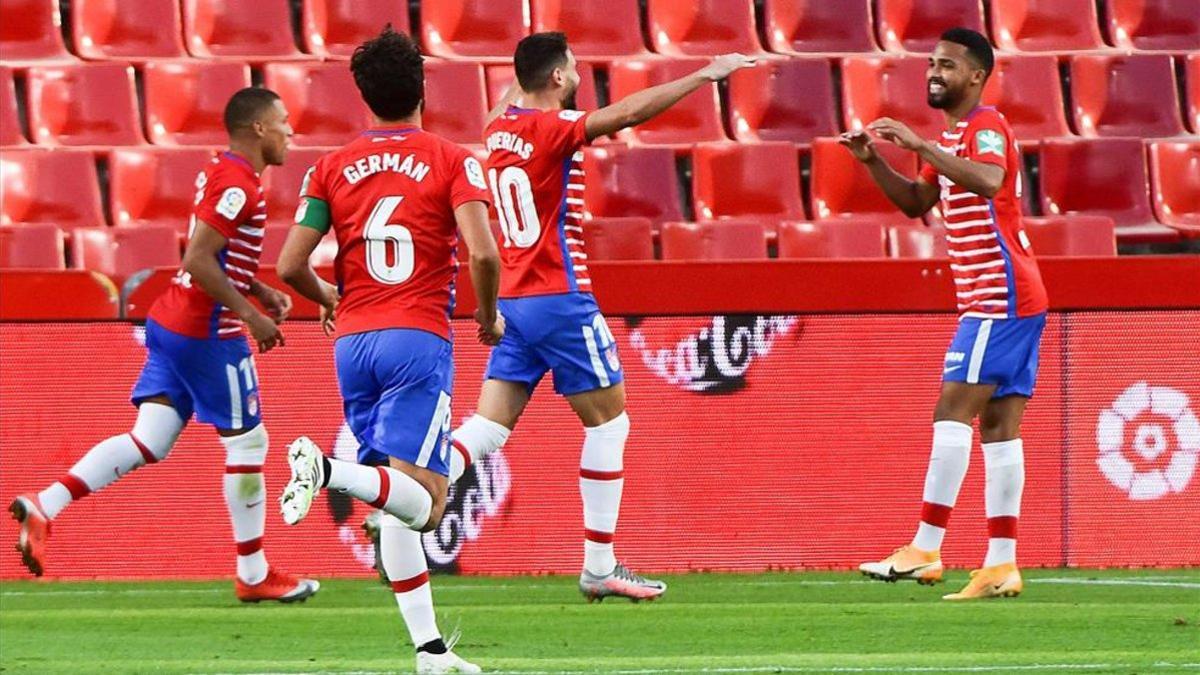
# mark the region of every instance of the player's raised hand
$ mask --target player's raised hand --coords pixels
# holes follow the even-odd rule
[[[926,142],[904,123],[887,117],[876,120],[868,125],[866,128],[881,138],[907,150],[915,151],[920,149]]]
[[[737,70],[742,68],[753,67],[758,59],[737,53],[732,53],[715,57],[711,63],[700,71],[701,75],[714,82],[724,79]]]
[[[490,326],[480,323],[477,330],[477,338],[480,343],[489,346],[495,346],[499,343],[505,331],[506,325],[503,315],[497,313],[495,321]],[[475,320],[479,321],[478,313]]]
[[[873,141],[868,133],[862,130],[843,133],[839,136],[838,143],[848,148],[854,157],[861,162],[868,162],[874,159],[877,155]]]
[[[275,320],[262,313],[256,312],[245,320],[253,338],[258,345],[260,353],[264,353],[278,346],[285,346],[284,337]]]

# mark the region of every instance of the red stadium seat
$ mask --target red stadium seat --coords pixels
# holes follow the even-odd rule
[[[727,139],[721,122],[718,92],[716,83],[702,87],[659,116],[632,129],[623,130],[617,137],[629,142],[687,147],[695,143]],[[640,90],[685,76],[703,66],[707,62],[699,59],[672,59],[649,58],[645,59],[631,59],[614,62],[610,68],[611,101],[618,101]]]
[[[364,102],[345,63],[270,63],[264,69],[264,85],[279,94],[289,112],[289,121],[294,131],[293,144],[305,146],[328,146],[346,144],[370,124],[369,110]]]
[[[301,33],[307,52],[322,58],[349,58],[358,45],[377,36],[385,24],[390,22],[396,31],[410,34],[410,26],[407,0],[304,0],[301,13]]]
[[[4,195],[0,203],[0,224],[29,223],[52,223],[67,229],[82,227],[104,227],[106,223],[101,205],[101,196],[94,154],[84,151],[30,149],[26,150],[6,151],[0,158],[0,194]]]
[[[206,62],[194,60],[148,63],[143,70],[143,78],[147,135],[151,142],[160,145],[196,145],[217,146],[228,143],[223,118],[224,109],[234,92],[251,85],[250,68],[244,64],[229,62]]]
[[[281,166],[268,167],[263,174],[262,181],[267,208],[268,224],[291,224],[299,202],[299,193],[305,175],[310,167],[314,165],[319,158],[335,148],[296,148],[289,150],[285,163]]]
[[[73,41],[77,53],[86,59],[99,60],[138,60],[183,58],[187,55],[182,42],[182,21],[178,0],[71,0]]]
[[[981,0],[879,0],[877,5],[879,41],[887,51],[929,53],[933,50],[942,32],[952,27],[964,27],[985,33]]]
[[[781,220],[806,219],[800,191],[800,175],[798,155],[792,143],[772,142],[756,144],[715,143],[697,145],[693,152],[693,193],[697,220],[713,220],[733,217],[744,220],[752,218],[763,223],[767,231],[773,233]]]
[[[643,43],[640,28],[641,20],[638,0],[531,0],[532,32],[559,31],[567,34],[572,52],[580,59],[643,55],[647,51]]]
[[[1058,52],[1062,51],[1106,49],[1099,32],[1095,0],[992,0],[990,4],[991,22],[993,41],[1000,49],[1010,51]]]
[[[665,221],[682,219],[682,214],[673,153],[667,148],[612,146],[587,148],[584,153],[585,188],[584,197],[586,215],[590,218],[640,216],[650,219],[656,228]]]
[[[893,205],[871,179],[866,168],[833,138],[821,138],[813,142],[812,175],[811,190],[814,216],[818,221],[846,216],[877,215],[890,224],[916,224],[919,220],[907,218]],[[874,147],[894,169],[911,178],[917,174],[917,160],[915,154],[901,149],[889,143],[877,142]]]
[[[183,0],[184,37],[187,50],[195,57],[257,62],[300,58],[304,58],[297,49],[292,29],[291,16],[288,0]]]
[[[1139,139],[1051,139],[1043,143],[1040,152],[1040,179],[1042,210],[1048,215],[1101,215],[1109,217],[1115,222],[1118,239],[1123,243],[1147,243],[1176,241],[1179,235],[1178,231],[1155,222],[1150,206],[1144,147]]]
[[[1107,0],[1106,5],[1109,37],[1118,48],[1128,50],[1194,51],[1200,49],[1200,10],[1194,0]]]
[[[836,117],[830,64],[824,59],[793,58],[786,60],[763,60],[754,67],[737,71],[729,79],[729,103],[732,133],[741,142],[788,141],[807,145],[814,137],[836,135],[839,130]]]
[[[67,52],[60,29],[61,19],[58,0],[0,0],[0,55],[0,60],[8,67],[22,67],[32,65],[52,65],[76,62],[76,58]]]
[[[881,117],[890,117],[905,123],[918,134],[928,139],[937,139],[945,126],[945,119],[941,112],[928,106],[926,99],[926,81],[927,59],[918,57],[849,57],[842,60],[842,95],[846,128],[856,130]]]
[[[28,142],[22,131],[14,81],[12,71],[9,67],[0,66],[0,148],[28,146]]]
[[[482,66],[476,63],[443,61],[427,61],[425,65],[425,105],[422,115],[422,124],[425,129],[460,144],[479,144],[483,143],[484,118],[488,110],[486,88]]]
[[[0,269],[65,269],[63,232],[56,225],[45,223],[43,224],[8,225],[0,226]]]
[[[1179,116],[1177,92],[1171,58],[1166,55],[1079,55],[1072,58],[1070,67],[1072,95],[1076,127],[1083,136],[1131,136],[1154,137],[1173,136],[1184,132]]]
[[[1071,136],[1064,114],[1064,105],[1056,58],[1050,55],[1007,55],[997,57],[995,68],[986,85],[982,101],[986,105],[995,106],[1005,117],[1022,143],[1037,143],[1044,137]],[[1035,97],[1029,92],[1038,92]]]
[[[212,153],[206,149],[142,148],[113,149],[108,158],[111,223],[117,226],[169,225],[181,233],[187,233],[195,195],[198,176],[211,159]]]
[[[1154,211],[1159,221],[1193,236],[1200,236],[1200,140],[1177,142],[1156,142],[1149,145],[1149,161]]]
[[[85,269],[99,272],[113,278],[119,285],[131,275],[141,270],[156,267],[174,267],[179,265],[181,259],[178,233],[175,228],[164,225],[148,225],[136,228],[78,229],[73,232],[71,244],[72,266],[77,269]]]
[[[767,44],[771,51],[784,54],[803,53],[865,53],[878,51],[872,36],[871,0],[840,0],[836,2],[805,0],[764,0],[763,11]]]
[[[1187,106],[1189,122],[1193,133],[1200,134],[1200,53],[1191,53],[1186,56],[1184,63],[1185,76],[1187,87]]]
[[[735,52],[753,54],[763,51],[757,40],[752,0],[647,0],[647,22],[651,46],[656,52],[671,56],[711,56]]]
[[[485,75],[488,98],[487,105],[489,110],[499,102],[509,87],[515,79],[515,71],[513,65],[494,64],[485,66]],[[580,83],[576,93],[576,109],[588,111],[599,108],[595,79],[595,67],[590,63],[578,62],[577,67],[580,78]]]
[[[66,66],[35,67],[29,70],[27,83],[29,121],[34,141],[41,146],[111,146],[144,144],[135,93],[133,68],[125,65],[113,63]]]
[[[765,259],[767,255],[766,236],[762,225],[754,221],[723,220],[696,223],[680,222],[670,222],[663,225],[661,236],[662,256],[664,260],[724,260]]]
[[[888,256],[894,258],[943,259],[948,257],[947,246],[944,229],[937,227],[932,227],[905,225],[887,227],[887,242]]]
[[[584,230],[585,249],[590,260],[654,260],[654,253],[652,225],[650,219],[639,217],[628,218],[600,218],[585,222]]]
[[[529,14],[524,0],[436,0],[421,4],[421,33],[423,44],[428,53],[437,57],[510,62],[517,43],[530,32]]]
[[[1028,217],[1023,219],[1024,230],[1028,233],[1035,256],[1117,256],[1115,229],[1112,219],[1102,216],[1053,216],[1036,218]]]
[[[778,254],[780,258],[885,258],[885,237],[883,229],[877,220],[857,220],[814,222],[784,222],[779,225]]]

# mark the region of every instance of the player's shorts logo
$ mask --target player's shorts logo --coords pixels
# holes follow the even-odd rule
[[[1195,472],[1200,451],[1200,421],[1190,407],[1186,393],[1168,387],[1152,386],[1143,381],[1130,386],[1116,398],[1110,407],[1100,413],[1097,424],[1098,468],[1110,483],[1127,494],[1131,500],[1156,500],[1169,494],[1183,492],[1188,486]]]
[[[247,395],[246,404],[246,408],[249,416],[257,416],[259,409],[259,400],[256,392],[252,392]]]

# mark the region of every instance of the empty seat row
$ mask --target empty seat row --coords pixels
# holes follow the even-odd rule
[[[250,68],[244,64],[193,61],[154,62],[141,67],[145,109],[144,137],[132,67],[118,63],[30,68],[25,76],[31,138],[38,145],[90,146],[139,145],[147,138],[156,145],[218,145],[225,141],[221,112],[231,93],[250,84]],[[733,139],[745,142],[780,141],[807,144],[815,137],[835,135],[841,128],[858,129],[882,115],[904,120],[924,137],[935,138],[945,123],[941,113],[925,104],[925,60],[915,57],[851,57],[840,61],[843,113],[838,120],[832,64],[819,58],[771,61],[735,73],[729,81],[728,126]],[[1164,55],[1103,56],[1082,54],[1069,62],[1074,130],[1085,136],[1169,137],[1184,134],[1172,57]],[[323,146],[345,143],[370,120],[345,63],[281,63],[266,64],[263,84],[279,93],[289,109],[297,145]],[[459,143],[480,144],[485,112],[514,78],[511,66],[431,59],[426,65],[426,104],[423,121],[427,128]],[[1019,139],[1027,143],[1070,134],[1054,56],[1001,57],[983,100],[1006,114]],[[618,136],[629,143],[683,146],[727,138],[718,89],[710,84],[658,117]],[[696,59],[628,59],[609,65],[610,98],[614,100],[685,74],[700,66]],[[12,69],[0,66],[0,146],[24,146]],[[1193,129],[1200,129],[1200,56],[1199,52],[1184,59],[1189,96],[1188,120]],[[578,99],[584,109],[594,108],[599,100],[593,66],[583,64]]]
[[[891,52],[926,52],[947,27],[966,26],[986,33],[984,5],[978,0],[841,0],[832,3],[806,0],[762,0],[762,44],[753,0],[645,0],[645,37],[640,32],[643,21],[638,0],[439,0],[420,3],[420,26],[410,26],[408,0],[302,0],[299,20],[300,36],[293,36],[289,0],[72,0],[69,24],[77,55],[87,59],[145,60],[186,56],[259,61],[307,58],[344,58],[386,22],[418,35],[427,53],[446,58],[508,58],[518,39],[534,31],[561,30],[567,33],[580,57],[636,56],[652,50],[669,56],[708,55],[728,52],[825,53],[874,52],[880,46]],[[1200,49],[1200,19],[1193,0],[1105,1],[1107,45],[1103,38],[1095,0],[993,0],[988,3],[993,40],[999,48],[1012,51],[1102,50],[1111,48],[1182,51]],[[0,36],[0,59],[23,63],[72,59],[61,36],[58,0],[2,0],[8,26]]]

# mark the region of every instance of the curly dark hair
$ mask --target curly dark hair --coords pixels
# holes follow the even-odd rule
[[[423,59],[416,44],[408,35],[394,31],[389,22],[377,37],[358,46],[352,55],[350,66],[357,86],[366,104],[377,117],[384,120],[398,120],[408,117],[418,108],[424,97],[424,82]]]

